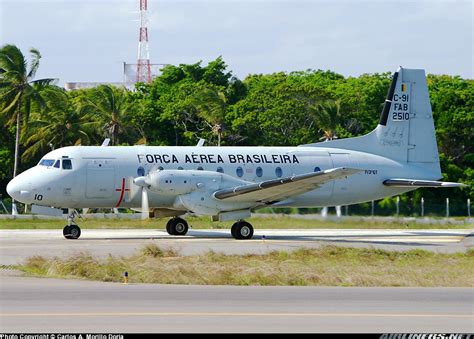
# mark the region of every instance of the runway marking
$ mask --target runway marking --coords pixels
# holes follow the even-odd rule
[[[395,243],[402,242],[409,242],[430,243],[453,242],[461,242],[465,237],[452,236],[440,237],[435,237],[437,236],[423,238],[406,236],[402,238],[383,238],[385,237],[377,238],[353,238],[341,239],[344,240],[358,241],[371,242],[391,242]],[[341,240],[340,238],[336,238],[332,239],[328,238],[328,240]],[[325,239],[322,240],[325,241]]]
[[[89,313],[4,313],[0,314],[0,317],[70,317],[75,316],[79,317],[114,316],[118,317],[137,316],[158,316],[169,317],[174,316],[205,317],[209,316],[220,317],[251,316],[258,317],[364,317],[387,318],[413,317],[416,318],[474,318],[474,314],[388,314],[356,313],[279,313],[231,312],[233,313],[225,312],[220,313],[218,312],[93,312]]]
[[[458,243],[464,240],[465,236],[452,236],[440,237],[436,236],[423,238],[406,236],[402,238],[389,238],[383,237],[377,238],[373,237],[369,238],[337,238],[322,236],[304,236],[305,240],[294,240],[286,238],[284,239],[278,239],[266,238],[265,240],[259,239],[257,234],[257,236],[250,240],[249,241],[253,243],[261,242],[268,243],[307,243],[312,241],[323,242],[345,241],[358,242],[371,242],[375,243],[379,242],[402,243],[410,242],[423,243]],[[214,238],[210,239],[194,237],[179,238],[179,242],[189,242],[198,241],[207,242],[220,242],[224,240],[233,241],[233,238]],[[152,240],[159,240],[163,239],[170,240],[176,240],[176,238],[161,238],[157,237]]]

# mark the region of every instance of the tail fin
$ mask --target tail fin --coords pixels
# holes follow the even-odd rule
[[[434,126],[425,73],[422,69],[405,69],[400,67],[394,74],[381,115],[379,123],[375,130],[366,135],[359,137],[335,140],[313,144],[305,145],[306,146],[348,149],[376,154],[402,162],[429,163],[431,168],[436,163],[439,170],[439,159]]]

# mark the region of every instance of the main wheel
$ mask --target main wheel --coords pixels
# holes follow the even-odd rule
[[[81,230],[80,227],[74,224],[70,225],[68,225],[63,228],[63,234],[66,239],[77,239],[79,238],[81,234]]]
[[[181,236],[187,235],[186,234],[188,230],[188,225],[186,221],[184,219],[180,218],[174,218],[169,221],[169,229],[168,233],[172,235]],[[167,229],[168,231],[168,227],[167,225]]]
[[[246,239],[251,239],[254,233],[253,226],[249,223],[245,221],[239,221],[235,223],[234,223],[231,230],[231,233],[234,238],[240,240]]]
[[[173,220],[174,219],[170,219],[167,223],[166,226],[166,230],[169,235],[176,235],[172,233],[171,224]]]

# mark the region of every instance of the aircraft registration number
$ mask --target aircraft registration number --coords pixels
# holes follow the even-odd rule
[[[392,120],[397,121],[404,121],[409,120],[410,116],[409,111],[409,95],[407,94],[395,94],[393,98],[394,102],[393,103],[393,107]]]

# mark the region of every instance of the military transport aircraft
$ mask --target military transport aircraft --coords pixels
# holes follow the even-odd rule
[[[400,68],[394,74],[378,125],[373,131],[364,136],[290,147],[215,147],[117,146],[113,147],[95,146],[77,146],[60,148],[46,154],[36,166],[22,173],[9,182],[6,190],[14,199],[27,204],[69,209],[68,223],[62,232],[67,239],[78,239],[82,231],[74,222],[75,208],[129,208],[142,211],[144,217],[172,217],[165,227],[170,235],[182,236],[188,232],[188,223],[181,217],[188,212],[211,216],[214,221],[236,221],[230,230],[234,239],[250,239],[253,235],[253,226],[244,219],[251,217],[251,210],[264,206],[281,207],[310,207],[352,204],[393,196],[422,187],[460,187],[464,184],[435,181],[442,177],[440,167],[433,120],[424,70]]]

